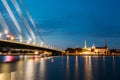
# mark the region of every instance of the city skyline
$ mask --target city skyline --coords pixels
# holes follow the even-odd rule
[[[119,6],[120,1],[116,0],[37,0],[39,1],[31,0],[0,0],[0,80],[119,80],[120,68],[119,70],[120,64],[119,65],[120,59],[120,30],[119,32],[120,26],[120,4]]]

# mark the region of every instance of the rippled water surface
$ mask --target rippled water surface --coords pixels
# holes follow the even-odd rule
[[[0,65],[0,80],[120,80],[120,57],[118,56],[99,56],[101,57],[95,56],[62,56],[58,57],[44,58],[31,57],[33,58],[24,57],[24,58],[14,62],[9,62],[5,63],[1,62]],[[2,58],[1,56],[0,58]]]

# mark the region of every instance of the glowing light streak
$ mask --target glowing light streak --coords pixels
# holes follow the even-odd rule
[[[31,37],[32,37],[35,42],[36,40],[36,38],[34,33],[30,27],[30,26],[27,21],[23,14],[21,9],[20,8],[20,7],[17,2],[16,0],[11,0],[11,1],[13,5],[17,11],[19,15],[22,19],[27,29],[31,35]]]
[[[37,30],[37,26],[36,26],[34,21],[31,16],[26,7],[23,0],[21,0],[21,2],[29,18],[32,24],[38,33],[38,35],[39,35],[41,40],[42,40],[43,43],[45,43],[38,29]]]
[[[2,37],[2,33],[0,33],[0,39]]]
[[[20,26],[15,17],[13,13],[6,0],[2,0],[2,2],[10,16],[15,25],[21,35],[21,30]]]
[[[3,18],[1,11],[0,14],[0,23],[3,29],[4,29],[4,33],[7,34],[8,34],[9,30],[9,29],[5,20],[4,17]]]

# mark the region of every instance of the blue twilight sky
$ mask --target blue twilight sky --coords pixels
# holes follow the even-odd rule
[[[115,47],[116,48],[120,48],[120,0],[24,0],[27,7],[36,24],[38,25],[42,35],[45,41],[49,44],[51,44],[61,48],[64,49],[68,47],[77,47],[75,46],[83,47],[85,39],[87,41],[87,45],[90,46],[94,43],[97,46],[103,46],[105,41],[106,41],[109,47],[111,48]]]

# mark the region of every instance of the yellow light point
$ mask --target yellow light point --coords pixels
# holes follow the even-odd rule
[[[40,52],[36,51],[35,50],[35,54],[38,54]]]
[[[27,41],[28,45],[30,42],[31,41]]]
[[[91,48],[88,48],[88,50],[91,50]]]
[[[11,39],[12,40],[16,39],[12,36]]]

